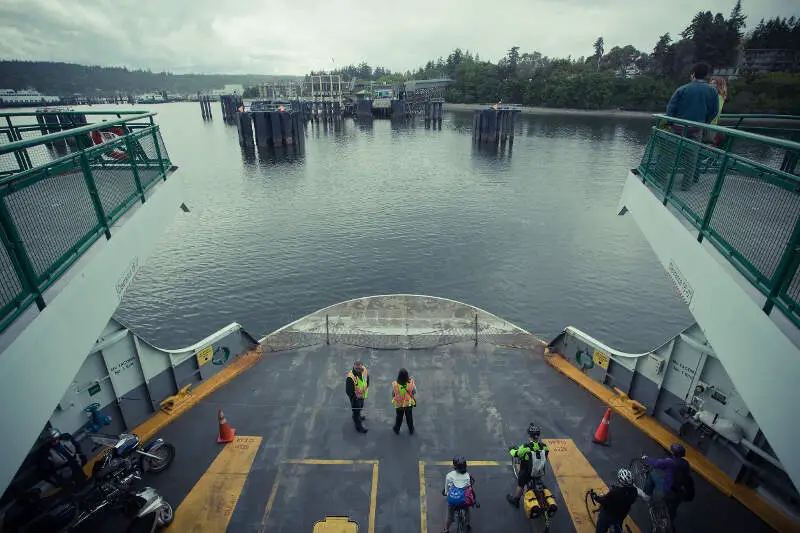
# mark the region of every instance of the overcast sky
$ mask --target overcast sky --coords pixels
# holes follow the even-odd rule
[[[448,55],[455,47],[478,52],[483,59],[497,60],[514,44],[523,52],[537,50],[546,55],[558,57],[592,55],[592,42],[602,34],[607,50],[616,45],[632,44],[643,51],[650,51],[659,35],[669,31],[675,37],[700,8],[729,15],[734,0],[507,0],[500,2],[472,0],[414,0],[374,2],[355,0],[0,0],[0,59],[46,60],[146,68],[157,71],[216,73],[304,74],[311,70],[362,62],[402,71],[415,68],[435,57]],[[763,17],[800,15],[798,0],[742,0],[750,29]]]

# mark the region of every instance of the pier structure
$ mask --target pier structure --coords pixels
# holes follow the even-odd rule
[[[433,98],[424,104],[423,111],[425,127],[428,128],[432,125],[435,129],[437,127],[441,128],[444,98]]]
[[[479,110],[474,110],[473,121],[473,143],[484,146],[504,146],[506,142],[513,143],[516,119],[517,115],[521,112],[521,107],[517,105],[507,105],[497,104],[487,109]]]
[[[341,75],[325,74],[309,76],[311,112],[311,119],[315,121],[335,122],[341,120],[344,108],[343,99],[343,90],[345,87],[342,81]]]

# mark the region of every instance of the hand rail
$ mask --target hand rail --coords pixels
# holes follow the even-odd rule
[[[800,145],[796,142],[731,128],[728,127],[696,122],[677,118],[661,114],[655,114],[652,116],[659,121],[663,120],[669,123],[678,124],[693,128],[712,131],[729,136],[746,139],[752,141],[792,151],[800,151]]]
[[[51,143],[58,140],[94,131],[127,123],[133,120],[156,116],[156,112],[144,112],[137,115],[99,123],[90,124],[54,133],[52,133],[30,139],[25,139],[7,144],[0,144],[0,155],[21,150],[45,143]],[[64,112],[55,114],[66,114]],[[115,113],[106,113],[109,114],[117,114]],[[48,127],[45,123],[44,127]]]
[[[58,115],[76,113],[83,115],[131,115],[151,113],[151,112],[144,110],[113,110],[93,111],[73,110],[41,111],[22,111],[4,112],[0,113],[0,117],[11,116],[28,116],[51,115]],[[157,114],[153,112],[152,114]]]

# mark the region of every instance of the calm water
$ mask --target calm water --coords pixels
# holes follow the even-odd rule
[[[639,161],[649,126],[648,120],[561,116],[522,117],[511,155],[489,155],[472,149],[471,114],[446,114],[441,131],[395,125],[383,120],[366,127],[347,120],[339,131],[310,128],[304,157],[266,160],[242,155],[235,127],[223,125],[216,103],[213,123],[202,122],[198,103],[155,106],[169,153],[186,178],[186,201],[191,213],[178,212],[153,255],[134,279],[118,315],[158,345],[171,348],[189,344],[234,320],[259,337],[314,310],[352,297],[397,292],[430,294],[465,301],[499,315],[548,339],[568,325],[577,326],[611,345],[628,350],[645,349],[668,338],[690,323],[690,316],[631,217],[615,214],[626,171]]]

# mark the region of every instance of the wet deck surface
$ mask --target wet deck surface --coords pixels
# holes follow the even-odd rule
[[[203,477],[179,514],[200,516],[190,530],[184,521],[180,531],[221,531],[227,522],[227,531],[312,532],[314,523],[328,515],[347,515],[359,523],[359,532],[442,531],[446,506],[440,490],[449,467],[437,464],[462,454],[472,461],[495,461],[500,464],[471,467],[481,508],[473,513],[473,531],[533,532],[530,522],[504,499],[515,484],[508,462],[507,447],[520,443],[531,420],[542,426],[544,438],[570,439],[606,483],[612,482],[616,469],[640,454],[661,455],[662,450],[625,420],[611,420],[611,447],[593,445],[590,439],[605,410],[605,405],[547,365],[539,353],[485,344],[464,343],[422,350],[379,351],[343,345],[319,346],[268,354],[257,365],[203,401],[164,430],[162,436],[177,445],[178,455],[169,471],[147,479],[177,507]],[[678,531],[771,531],[766,525],[736,501],[726,498],[695,474],[697,489],[696,501],[682,505],[676,525]],[[391,383],[400,367],[408,368],[418,385],[418,406],[414,412],[416,433],[411,437],[405,428],[396,436],[392,431]],[[344,389],[345,375],[356,358],[365,361],[371,374],[371,387],[365,410],[368,435],[355,433]],[[576,525],[569,513],[558,481],[550,467],[546,479],[560,507],[550,530],[556,532],[594,531],[588,524]],[[238,436],[260,437],[244,442],[239,458],[229,457],[237,449],[217,444],[217,411],[221,407]],[[650,531],[646,506],[638,501],[631,514],[641,531]],[[421,487],[420,461],[425,468]]]

